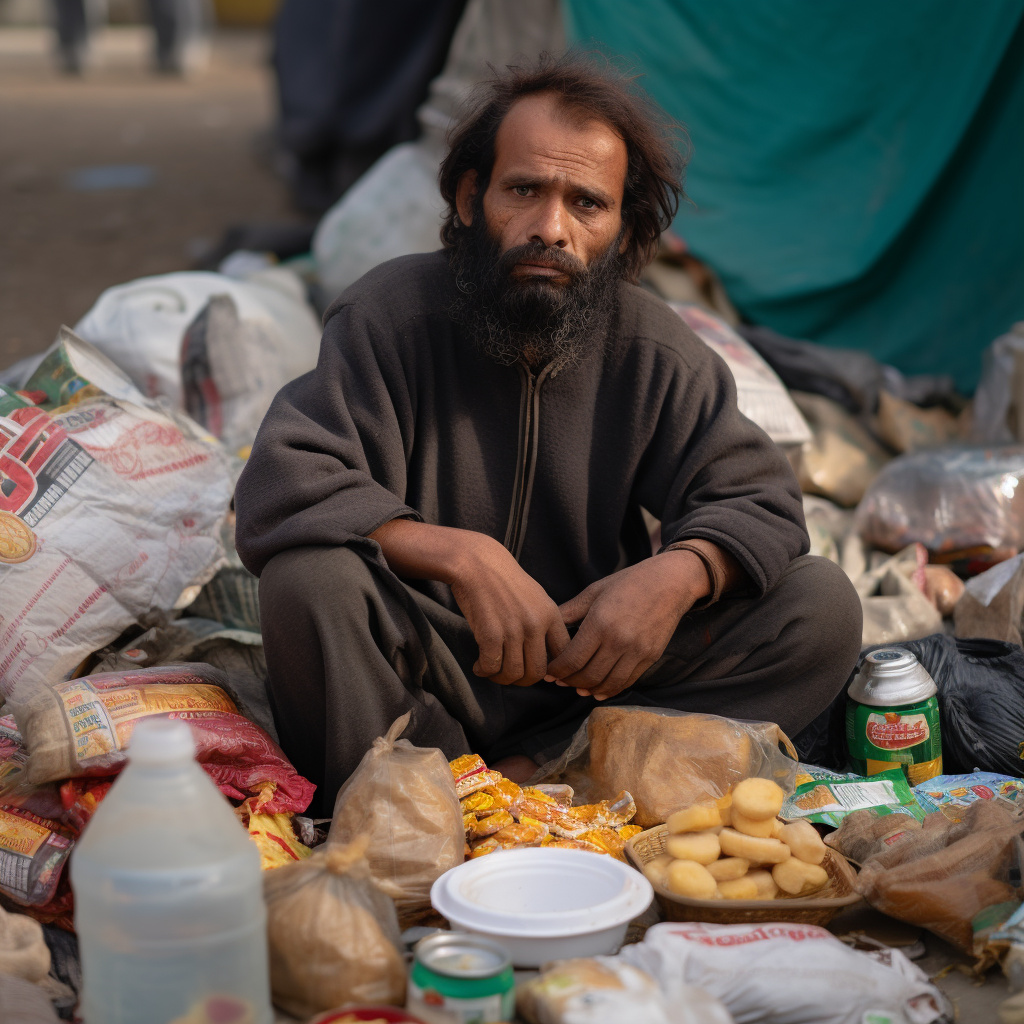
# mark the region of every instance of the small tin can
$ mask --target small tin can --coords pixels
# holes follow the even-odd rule
[[[937,688],[931,676],[910,652],[899,648],[882,648],[867,655],[849,690],[846,714],[846,733],[849,753],[854,771],[866,777],[901,766],[912,787],[942,774],[941,732]]]
[[[443,933],[424,938],[416,945],[408,990],[407,1009],[430,1024],[496,1024],[513,1020],[515,1001],[515,984],[510,956],[499,944],[480,936],[462,933]]]

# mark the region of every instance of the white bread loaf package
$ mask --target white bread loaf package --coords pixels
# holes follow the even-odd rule
[[[573,785],[578,802],[590,802],[614,796],[625,789],[633,795],[637,809],[634,822],[646,829],[662,823],[682,807],[723,796],[740,781],[753,776],[773,779],[787,794],[794,790],[798,755],[787,737],[775,723],[739,721],[712,715],[680,712],[661,708],[626,706],[596,708],[577,732],[563,756],[543,767],[540,781]]]

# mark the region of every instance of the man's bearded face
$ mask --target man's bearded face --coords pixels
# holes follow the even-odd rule
[[[587,266],[578,257],[556,246],[546,247],[538,239],[503,251],[487,225],[480,202],[471,226],[463,228],[459,242],[450,252],[450,260],[460,294],[452,310],[453,319],[461,323],[477,347],[500,364],[511,365],[521,360],[536,368],[553,361],[564,367],[578,364],[588,351],[601,344],[616,298],[618,281],[623,277],[619,252],[620,235]],[[542,261],[560,272],[556,278],[515,273],[523,261]]]

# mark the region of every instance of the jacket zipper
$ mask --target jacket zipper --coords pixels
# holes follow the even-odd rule
[[[526,364],[518,363],[522,383],[520,409],[517,462],[512,501],[504,545],[518,561],[523,547],[536,468],[539,433],[540,389],[552,369],[550,362],[536,376]]]

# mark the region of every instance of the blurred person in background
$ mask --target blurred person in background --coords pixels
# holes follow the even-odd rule
[[[209,0],[147,0],[147,7],[155,38],[154,66],[158,72],[180,75],[200,68],[208,57],[210,27],[213,21]],[[87,66],[90,34],[107,20],[107,0],[53,0],[58,42],[58,56],[62,70],[69,74],[81,74]]]
[[[414,112],[425,99],[430,81],[440,72],[466,0],[390,0],[383,4],[371,4],[357,0],[284,0],[275,25],[274,59],[280,108],[278,142],[287,156],[286,173],[297,208],[318,217],[391,146],[417,138],[420,130]]]

